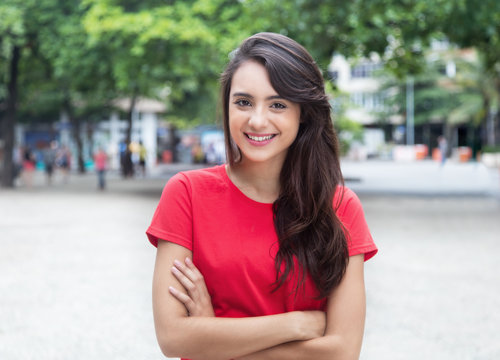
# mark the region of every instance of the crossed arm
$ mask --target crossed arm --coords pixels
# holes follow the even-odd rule
[[[192,257],[191,252],[184,247],[165,241],[159,241],[153,281],[153,307],[157,339],[164,354],[169,357],[184,357],[194,359],[243,359],[247,360],[284,359],[358,359],[360,350],[364,328],[365,310],[365,295],[363,275],[363,255],[351,257],[346,273],[340,285],[333,291],[328,300],[326,313],[315,311],[292,312],[267,316],[243,318],[215,318],[213,312],[212,305],[202,276],[190,261],[175,261]]]

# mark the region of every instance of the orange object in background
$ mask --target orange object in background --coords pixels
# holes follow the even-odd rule
[[[436,148],[433,149],[432,154],[432,159],[435,161],[441,161],[441,153],[440,149],[436,147]]]
[[[469,147],[460,147],[458,148],[459,160],[461,162],[467,162],[471,159],[472,155],[472,149]]]
[[[172,151],[168,150],[164,150],[162,153],[162,162],[165,163],[171,163],[173,159],[172,158]]]
[[[415,145],[415,156],[417,160],[422,160],[426,158],[428,154],[428,149],[427,145],[420,144],[416,144],[418,145]]]

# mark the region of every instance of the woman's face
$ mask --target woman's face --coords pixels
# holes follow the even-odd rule
[[[264,66],[255,61],[250,60],[245,62],[237,69],[232,78],[229,102],[229,126],[231,137],[242,153],[242,162],[268,163],[270,165],[282,166],[287,153],[288,149],[295,139],[299,128],[300,118],[300,105],[283,98],[275,91],[270,82],[268,73]]]

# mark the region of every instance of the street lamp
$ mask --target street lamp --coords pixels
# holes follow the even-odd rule
[[[408,76],[406,82],[406,145],[414,145],[414,80],[412,76]]]

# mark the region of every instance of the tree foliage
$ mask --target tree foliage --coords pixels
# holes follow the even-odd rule
[[[408,75],[419,76],[427,71],[425,53],[431,40],[444,37],[461,47],[475,47],[480,53],[481,64],[479,69],[492,79],[487,92],[475,86],[458,86],[464,91],[458,94],[426,85],[421,104],[432,104],[434,113],[430,114],[425,107],[417,109],[417,118],[438,116],[437,104],[449,110],[450,120],[465,121],[464,114],[476,113],[479,103],[475,94],[479,91],[483,100],[482,107],[499,107],[500,99],[500,2],[493,0],[476,1],[472,0],[354,0],[350,1],[330,0],[238,0],[143,0],[3,0],[0,5],[0,116],[4,141],[10,137],[15,120],[36,121],[55,119],[63,108],[69,113],[75,124],[91,115],[106,112],[111,98],[148,96],[166,102],[169,114],[185,123],[213,123],[216,116],[218,77],[228,59],[228,55],[245,37],[260,31],[278,32],[294,38],[309,50],[325,73],[333,53],[359,57],[375,52],[381,55],[393,75],[402,80]]]

